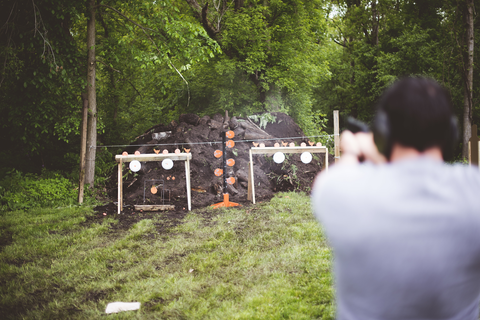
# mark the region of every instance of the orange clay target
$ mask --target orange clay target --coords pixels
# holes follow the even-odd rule
[[[226,164],[231,167],[235,165],[235,160],[233,159],[227,159]]]
[[[224,153],[220,150],[215,150],[214,155],[217,159],[218,158],[222,156],[223,154]]]
[[[223,174],[223,170],[218,168],[214,171],[214,174],[217,176],[221,176]]]
[[[157,192],[157,188],[154,186],[151,187],[151,192],[152,194],[156,194]]]
[[[235,136],[234,132],[230,130],[231,131],[227,131],[226,133],[226,137],[230,139],[231,139]]]
[[[235,142],[233,140],[229,140],[226,142],[226,146],[229,148],[233,148],[235,146]]]
[[[227,178],[227,183],[230,184],[234,184],[235,182],[235,178],[234,177],[231,177]]]

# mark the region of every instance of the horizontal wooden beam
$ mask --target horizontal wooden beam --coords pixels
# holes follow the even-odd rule
[[[154,211],[173,210],[175,209],[175,206],[173,205],[134,205],[135,210]]]
[[[305,152],[316,153],[326,153],[328,149],[324,146],[319,146],[321,147],[314,146],[316,147],[252,147],[251,150],[252,154],[267,154],[279,152],[288,153],[301,153]]]
[[[192,158],[192,154],[190,153],[183,153],[177,154],[173,153],[169,153],[167,154],[151,154],[129,155],[125,156],[121,155],[116,155],[115,158],[116,162],[120,162],[120,158],[123,162],[130,162],[136,160],[141,161],[139,162],[146,161],[160,161],[168,158],[174,161],[182,161],[191,160]]]

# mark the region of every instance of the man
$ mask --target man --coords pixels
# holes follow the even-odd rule
[[[334,253],[334,266],[338,320],[349,319],[387,320],[392,319],[478,319],[480,287],[480,174],[477,168],[445,164],[443,159],[452,155],[457,128],[448,95],[435,81],[423,78],[406,78],[397,82],[385,92],[379,103],[373,127],[374,134],[343,132],[341,142],[342,158],[328,173],[323,173],[316,179],[312,193],[314,213],[324,227]]]

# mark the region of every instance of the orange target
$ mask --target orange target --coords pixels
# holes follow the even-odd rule
[[[234,177],[231,177],[227,178],[227,183],[232,185],[233,184],[235,183],[235,178]]]
[[[224,153],[220,150],[215,150],[214,155],[217,159],[218,158],[222,156],[223,154]]]
[[[234,132],[230,130],[231,131],[227,131],[226,133],[226,137],[230,139],[231,139],[235,136]]]
[[[235,146],[235,142],[233,140],[229,140],[226,142],[226,146],[229,148],[233,148]]]
[[[235,160],[233,159],[227,159],[226,164],[231,167],[235,165]]]
[[[214,174],[217,176],[221,176],[223,174],[223,170],[218,168],[214,171]]]

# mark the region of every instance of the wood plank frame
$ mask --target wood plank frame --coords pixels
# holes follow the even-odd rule
[[[173,161],[185,161],[186,185],[187,192],[188,210],[191,211],[191,196],[190,173],[190,161],[192,158],[192,153],[182,153],[178,154],[172,153],[166,154],[151,154],[129,155],[125,156],[121,155],[116,155],[115,158],[118,163],[118,206],[117,204],[118,211],[118,215],[123,209],[123,182],[122,175],[123,163],[130,162],[136,160],[141,162],[156,161],[161,161],[165,159],[170,159]]]
[[[252,154],[275,154],[276,152],[289,153],[301,153],[305,152],[316,153],[325,153],[324,167],[328,172],[328,148],[324,146],[318,147],[262,147],[252,147],[249,152],[249,167],[248,188],[248,192],[247,199],[252,201],[255,205],[255,191],[254,180],[253,159]]]

